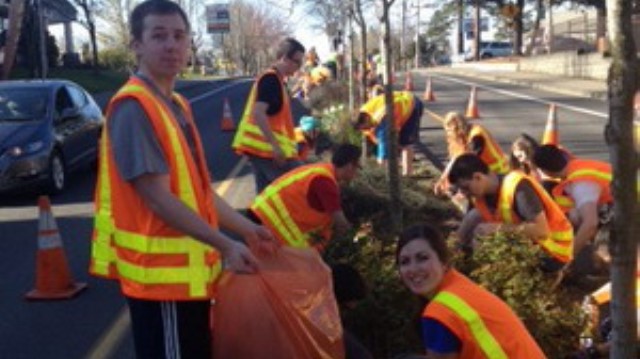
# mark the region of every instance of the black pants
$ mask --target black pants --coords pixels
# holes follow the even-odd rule
[[[129,308],[135,347],[136,359],[211,359],[211,336],[209,319],[211,302],[207,300],[201,301],[161,301],[145,300],[126,297]]]

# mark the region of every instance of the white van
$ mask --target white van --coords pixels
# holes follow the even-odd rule
[[[495,57],[501,57],[513,55],[513,48],[510,42],[494,41],[482,41],[480,48],[480,59],[487,59]],[[465,58],[468,60],[473,60],[473,54],[472,49],[469,49],[466,54]]]

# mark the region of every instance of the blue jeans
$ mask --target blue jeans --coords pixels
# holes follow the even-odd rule
[[[253,168],[254,176],[256,187],[256,195],[262,192],[262,190],[276,179],[285,173],[303,164],[301,161],[295,160],[289,160],[281,167],[276,166],[274,160],[270,159],[253,156],[247,156]]]

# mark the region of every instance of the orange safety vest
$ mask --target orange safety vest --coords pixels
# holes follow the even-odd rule
[[[397,130],[400,130],[410,117],[415,107],[415,97],[410,91],[393,91],[393,110],[396,127]],[[377,144],[377,139],[375,135],[375,128],[385,119],[386,111],[384,94],[373,97],[360,108],[360,112],[368,114],[371,117],[374,127],[363,131],[363,134],[369,138],[374,144]]]
[[[605,162],[592,160],[576,159],[570,159],[567,165],[567,174],[566,178],[553,188],[552,193],[554,199],[564,212],[569,212],[575,205],[574,200],[564,192],[567,185],[580,181],[588,181],[597,183],[601,190],[598,200],[598,205],[612,203],[613,199],[610,188],[610,184],[612,179],[611,165]]]
[[[303,248],[311,246],[315,235],[320,234],[326,242],[331,237],[332,213],[321,212],[309,206],[307,197],[310,185],[313,179],[320,176],[328,178],[337,183],[335,175],[335,170],[332,164],[309,164],[297,168],[286,173],[264,189],[257,197],[251,207],[252,212],[257,215],[265,226],[284,244],[294,247]]]
[[[473,138],[478,137],[482,138],[484,142],[483,151],[477,156],[489,167],[490,171],[499,174],[506,174],[509,170],[508,160],[501,148],[487,130],[481,126],[476,124],[472,124],[470,129],[467,143],[471,144]]]
[[[102,134],[100,145],[98,178],[95,197],[95,217],[90,272],[95,275],[119,280],[124,294],[132,297],[153,300],[191,300],[211,298],[216,280],[221,272],[219,253],[212,248],[172,228],[151,211],[138,194],[131,183],[124,180],[117,169],[111,148],[109,132],[105,129]],[[172,97],[179,103],[191,124],[192,135],[196,142],[198,158],[194,159],[182,130],[172,111],[147,86],[142,80],[132,77],[111,100],[107,110],[107,122],[115,104],[124,99],[134,99],[141,105],[151,124],[165,155],[169,171],[171,192],[181,201],[212,227],[217,228],[217,214],[214,208],[212,191],[204,154],[188,102],[175,92]]]
[[[233,149],[240,154],[246,154],[270,159],[273,158],[273,148],[271,144],[265,137],[261,130],[256,123],[253,114],[253,110],[256,100],[258,84],[263,77],[268,74],[276,74],[280,79],[280,76],[275,69],[269,69],[263,73],[259,79],[254,83],[246,103],[242,118],[232,144]],[[297,158],[297,152],[294,129],[289,97],[284,85],[281,84],[282,106],[279,112],[268,117],[269,125],[276,139],[286,158],[293,159]]]
[[[460,341],[461,345],[459,357],[467,359],[503,359],[518,358],[537,359],[546,357],[521,321],[508,305],[493,294],[474,283],[454,269],[449,269],[444,276],[437,293],[427,305],[422,314],[423,318],[432,318],[446,326]]]
[[[526,180],[530,183],[543,205],[545,215],[551,232],[548,237],[538,240],[539,244],[544,251],[554,258],[563,263],[567,263],[571,261],[573,256],[573,241],[574,237],[572,225],[558,206],[537,181],[529,177],[520,171],[512,171],[503,178],[498,197],[497,205],[497,209],[495,213],[491,212],[484,198],[478,199],[475,202],[476,207],[485,222],[496,222],[510,224],[520,224],[521,220],[515,211],[515,200],[516,188],[521,181]]]

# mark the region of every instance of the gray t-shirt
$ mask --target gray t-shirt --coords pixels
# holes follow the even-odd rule
[[[544,208],[541,200],[538,196],[529,180],[523,180],[516,186],[515,195],[515,206],[514,211],[521,221],[526,222],[532,222],[538,214],[544,210]],[[485,196],[486,203],[490,210],[495,213],[497,210],[497,206],[498,194],[495,195]],[[501,185],[504,176],[498,175]]]
[[[130,181],[144,174],[167,174],[169,170],[165,155],[151,123],[139,102],[133,99],[124,99],[114,106],[107,124],[117,169],[124,180]],[[152,90],[157,97],[162,99],[177,119],[190,147],[192,156],[196,157],[195,142],[190,129],[190,125],[178,104],[162,95],[150,81],[138,75]]]

